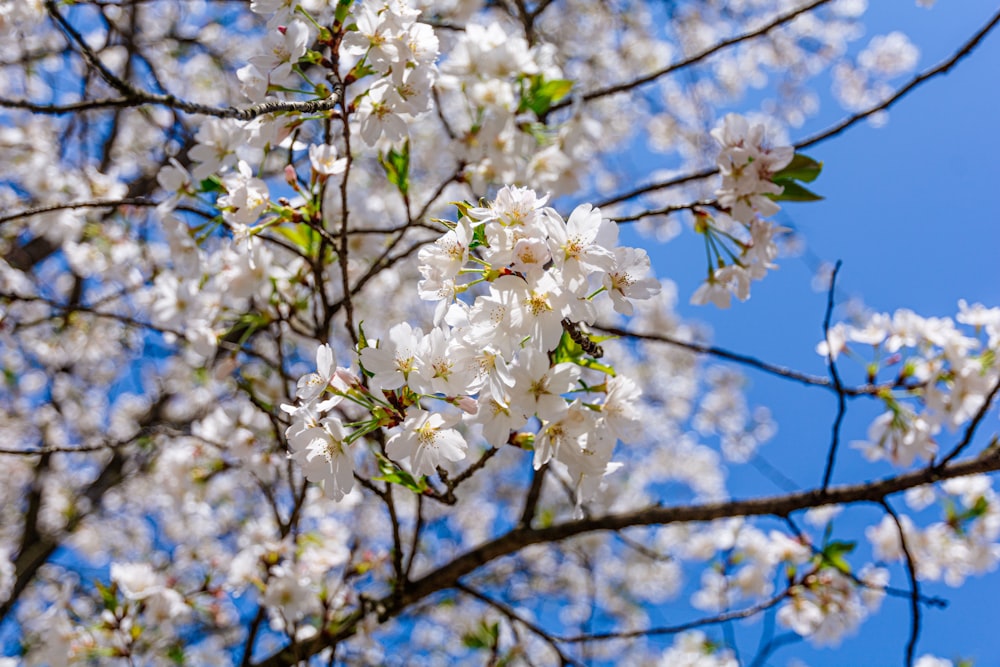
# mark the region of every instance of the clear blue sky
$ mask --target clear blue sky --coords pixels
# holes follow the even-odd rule
[[[827,261],[844,261],[838,282],[838,301],[859,296],[871,309],[888,312],[907,307],[927,316],[953,316],[959,299],[1000,306],[1000,220],[996,207],[1000,129],[996,122],[1000,100],[1000,34],[993,34],[951,73],[926,83],[892,108],[887,126],[876,129],[864,122],[838,137],[806,151],[826,165],[814,188],[827,198],[815,204],[787,204],[778,221],[789,222],[804,233],[810,254]],[[685,303],[705,273],[701,241],[688,231],[654,254],[654,265],[679,284],[683,314],[712,324],[715,344],[802,370],[825,374],[825,364],[813,349],[821,337],[826,296],[810,288],[814,263],[809,257],[780,259],[781,269],[753,287],[751,300],[725,311]],[[836,405],[834,395],[752,374],[752,399],[771,408],[779,425],[778,436],[761,450],[764,457],[804,488],[818,484]],[[944,612],[926,608],[918,654],[973,658],[978,666],[1000,666],[1000,633],[997,629],[996,601],[1000,598],[1000,572],[973,579],[957,590],[942,584],[924,583],[924,593],[946,597],[951,603]],[[940,1],[932,10],[921,9],[912,2],[873,2],[865,38],[900,28],[921,48],[920,69],[926,69],[950,55],[997,10],[995,0]],[[839,651],[814,651],[802,643],[778,652],[768,664],[785,666],[794,656],[813,666],[901,664],[910,625],[908,600],[890,599],[856,638],[846,640]],[[857,451],[843,447],[834,480],[843,482],[877,478],[892,472],[887,465],[866,463]],[[732,469],[729,483],[735,496],[778,490],[750,466]],[[879,511],[859,509],[835,523],[842,538],[862,537],[860,527],[879,521]],[[845,444],[863,437],[874,407],[855,403],[843,430]],[[827,93],[821,113],[792,135],[797,140],[821,129],[841,115]],[[892,585],[908,585],[902,567],[893,567]],[[994,412],[981,431],[993,434],[1000,426]],[[760,625],[750,627],[747,638],[756,637]],[[905,511],[901,497],[894,504]]]

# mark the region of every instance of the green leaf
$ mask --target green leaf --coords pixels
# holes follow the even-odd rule
[[[381,455],[376,454],[379,469],[382,474],[381,476],[373,478],[373,481],[381,481],[402,486],[412,491],[417,494],[422,494],[427,488],[426,483],[422,480],[418,481],[412,475],[398,467],[388,459]]]
[[[400,151],[393,148],[379,156],[379,161],[386,173],[388,181],[396,186],[399,191],[404,195],[408,194],[409,148],[409,141],[405,140]]]
[[[295,224],[283,224],[275,225],[271,228],[274,232],[283,237],[300,250],[305,255],[311,257],[314,249],[315,241],[319,236],[308,224],[302,223]]]
[[[363,319],[358,325],[359,338],[357,349],[360,354],[360,351],[370,346],[368,340],[364,331],[363,330]]]
[[[499,634],[499,623],[495,622],[491,624],[481,621],[479,626],[473,631],[465,633],[462,638],[463,645],[471,649],[478,649],[491,650],[496,648]]]
[[[559,344],[556,349],[552,351],[551,356],[553,364],[565,362],[577,364],[577,365],[599,371],[614,377],[616,373],[612,366],[604,364],[589,356],[585,355],[584,349],[572,339],[568,332],[564,331]],[[614,336],[591,336],[584,334],[595,344]]]
[[[469,211],[473,207],[471,203],[464,201],[454,201],[449,203],[455,206],[458,210],[458,220],[460,220],[464,217],[469,217]]]
[[[823,164],[809,157],[802,154],[796,153],[793,157],[792,161],[784,168],[773,175],[773,180],[792,180],[801,181],[807,183],[813,182],[820,174],[822,170]]]
[[[778,179],[776,178],[772,181],[777,185],[782,186],[784,189],[782,193],[778,195],[769,195],[774,201],[797,201],[801,202],[818,201],[824,198],[811,191],[794,181],[786,179]]]
[[[225,188],[218,176],[213,175],[201,181],[197,191],[206,193],[211,192],[226,192]]]
[[[335,12],[335,22],[339,25],[343,23],[355,1],[353,0],[339,0]]]
[[[843,572],[848,574],[852,571],[849,563],[846,561],[845,556],[853,552],[856,547],[857,542],[837,541],[836,540],[828,543],[820,554],[823,564],[833,567]]]
[[[95,581],[95,586],[106,609],[113,612],[118,609],[118,601],[115,586],[105,586],[99,581]]]
[[[557,347],[551,354],[552,362],[557,363],[565,362],[576,363],[579,358],[583,356],[584,352],[581,346],[572,340],[568,332],[564,331]]]
[[[543,115],[556,103],[566,97],[572,88],[573,84],[571,80],[562,79],[544,80],[543,75],[533,75],[525,79],[530,82],[526,92],[523,88],[524,79],[522,82],[522,97],[517,112],[522,112],[530,109],[539,116]]]
[[[975,503],[966,513],[967,517],[970,519],[975,519],[983,516],[989,508],[989,502],[985,497],[980,496]]]
[[[221,340],[241,346],[256,332],[267,327],[271,323],[271,319],[267,316],[257,311],[250,311],[242,314],[229,330],[222,336]]]
[[[486,238],[485,231],[485,224],[478,224],[473,229],[473,236],[468,248],[489,247],[489,244]]]
[[[178,644],[174,644],[167,649],[167,657],[174,665],[183,666],[185,663],[185,655],[183,647]]]

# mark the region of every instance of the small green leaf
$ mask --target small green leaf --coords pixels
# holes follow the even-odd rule
[[[499,634],[499,623],[495,622],[491,624],[481,621],[479,626],[473,631],[465,633],[462,638],[463,645],[471,649],[476,649],[491,650],[496,648]]]
[[[469,217],[469,210],[474,207],[469,202],[463,201],[454,201],[449,203],[455,206],[458,210],[458,220],[460,220],[464,217]]]
[[[821,554],[822,564],[835,568],[845,573],[851,573],[851,568],[848,562],[846,561],[845,556],[853,552],[856,547],[857,542],[837,541],[835,540],[828,543],[824,548]]]
[[[376,454],[379,470],[383,473],[381,476],[373,478],[373,481],[381,481],[402,486],[412,491],[417,494],[422,494],[427,488],[426,483],[422,480],[418,481],[412,475],[398,467],[388,459],[383,456]]]
[[[823,164],[809,157],[802,154],[796,153],[790,163],[784,168],[773,175],[773,180],[794,180],[809,183],[814,181],[820,174],[822,170]]]
[[[359,352],[365,348],[370,347],[365,333],[363,330],[363,320],[358,325],[358,329],[359,337],[357,350]]]
[[[469,245],[470,248],[483,247],[489,247],[489,244],[486,238],[485,231],[485,224],[479,224],[473,230],[473,238]]]
[[[225,192],[226,190],[218,176],[213,175],[201,181],[197,191],[206,193],[211,192]]]
[[[177,643],[168,648],[166,654],[168,659],[174,664],[180,667],[185,665],[185,655],[183,647]]]
[[[544,80],[543,75],[534,75],[526,79],[529,83],[528,90],[523,90],[523,79],[522,83],[522,98],[518,108],[519,113],[530,109],[535,112],[537,116],[542,116],[550,109],[552,105],[566,97],[572,88],[573,84],[571,80],[562,79]]]
[[[772,182],[784,188],[782,193],[778,195],[769,195],[774,201],[796,201],[801,202],[818,201],[824,198],[809,190],[795,181],[775,178]]]
[[[281,224],[275,225],[271,228],[276,233],[283,237],[299,249],[305,255],[310,257],[313,255],[314,247],[318,235],[313,228],[304,223],[296,223],[292,224]]]
[[[95,586],[106,609],[113,612],[118,609],[118,602],[115,585],[105,586],[99,581],[95,581]]]
[[[599,362],[590,356],[585,356],[585,351],[578,343],[574,341],[568,332],[564,331],[559,344],[556,349],[552,351],[551,358],[553,363],[567,362],[602,372],[613,377],[617,374],[613,367]],[[615,336],[590,336],[584,333],[592,342],[597,343]]]
[[[557,348],[551,352],[552,363],[558,363],[565,362],[576,363],[579,358],[584,354],[582,347],[575,342],[570,336],[568,332],[564,331]]]
[[[355,1],[353,0],[339,0],[335,12],[335,21],[338,25],[343,23]]]
[[[386,173],[388,181],[396,186],[403,195],[408,194],[409,148],[409,142],[407,139],[403,144],[402,149],[399,151],[393,148],[379,156],[379,161]]]

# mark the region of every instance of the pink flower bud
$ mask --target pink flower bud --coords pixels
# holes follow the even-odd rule
[[[343,367],[338,367],[335,373],[335,377],[339,379],[348,386],[354,386],[360,384],[360,379],[350,369]]]
[[[455,399],[454,404],[468,414],[475,415],[478,411],[478,404],[475,399],[467,396],[463,396]]]

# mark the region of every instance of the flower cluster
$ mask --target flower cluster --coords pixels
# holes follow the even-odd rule
[[[696,230],[705,236],[710,263],[708,280],[692,295],[692,303],[699,304],[710,302],[721,308],[728,308],[732,294],[742,301],[749,297],[750,281],[763,279],[779,252],[774,238],[789,230],[763,219],[781,210],[773,198],[783,193],[783,187],[773,182],[773,177],[792,161],[795,152],[790,146],[767,147],[764,140],[765,128],[760,124],[751,125],[745,117],[729,113],[712,134],[721,147],[717,162],[722,178],[722,187],[717,190],[717,213],[713,215],[703,208],[695,209]]]
[[[994,570],[1000,562],[1000,504],[989,477],[982,474],[968,477],[951,479],[942,483],[939,490],[929,486],[916,488],[907,493],[907,503],[915,510],[923,509],[936,500],[941,500],[945,510],[945,519],[921,529],[907,516],[900,517],[907,552],[912,557],[916,575],[919,579],[932,581],[943,580],[951,586],[959,586],[970,576]],[[875,557],[885,561],[901,561],[906,557],[900,537],[900,528],[891,517],[886,516],[880,523],[867,529],[866,535],[873,546]]]
[[[867,47],[858,54],[855,62],[848,60],[837,64],[832,71],[834,80],[833,91],[843,106],[853,112],[876,106],[894,93],[895,89],[888,81],[910,72],[916,67],[920,55],[919,50],[903,32],[894,31],[888,34],[873,36]],[[886,111],[872,116],[871,123],[880,124],[885,123]]]
[[[164,578],[153,570],[152,566],[146,563],[127,564],[113,563],[110,568],[110,577],[127,600],[142,603],[147,619],[158,624],[181,621],[191,612],[180,593],[168,586]]]
[[[662,667],[736,667],[739,663],[731,649],[721,648],[707,637],[703,632],[695,630],[679,634],[670,649],[663,653],[658,664]]]
[[[365,83],[366,91],[351,103],[356,107],[361,136],[368,145],[374,145],[383,134],[391,143],[405,138],[409,120],[430,109],[432,103],[431,88],[436,76],[434,64],[438,54],[438,40],[431,26],[415,20],[420,13],[401,2],[387,2],[376,10],[371,2],[362,4],[355,14],[357,29],[346,33],[341,44],[341,56],[359,60],[347,78],[360,77],[361,73],[372,72],[380,77],[373,83]]]
[[[855,578],[834,567],[824,567],[805,577],[804,581],[790,588],[790,600],[779,609],[777,615],[778,622],[819,645],[837,645],[845,635],[855,631],[868,615],[878,609],[884,596],[889,574],[884,568],[864,567]]]
[[[874,313],[855,324],[838,323],[828,331],[827,340],[819,344],[817,351],[834,359],[841,355],[860,356],[850,345],[871,346],[875,361],[866,362],[867,380],[874,383],[882,371],[892,369],[895,375],[879,395],[888,410],[872,422],[866,441],[855,442],[869,460],[885,459],[898,466],[910,466],[916,459],[931,460],[938,451],[937,434],[944,428],[952,432],[974,417],[1000,381],[1000,369],[995,361],[997,349],[1000,345],[1000,308],[987,308],[961,301],[956,318],[924,318],[904,309],[891,314]],[[961,323],[974,329],[974,336],[960,328]]]
[[[451,113],[448,120],[458,128],[459,144],[453,148],[467,165],[465,175],[475,192],[483,192],[493,183],[532,183],[541,188],[561,194],[575,186],[579,159],[577,147],[583,137],[575,136],[569,142],[570,134],[581,135],[580,131],[567,124],[558,132],[544,131],[537,122],[538,116],[569,92],[572,82],[564,79],[552,46],[541,43],[531,45],[521,36],[498,23],[493,22],[483,25],[470,22],[442,66],[441,90],[448,103],[463,99],[463,104],[448,104],[453,109],[469,109],[466,114]]]
[[[714,530],[710,529],[693,536],[686,546],[686,555],[695,559],[716,555],[716,550],[722,554],[718,567],[704,570],[701,579],[701,587],[692,596],[691,603],[695,608],[718,613],[731,608],[739,601],[773,595],[775,575],[780,565],[798,566],[808,562],[813,555],[809,545],[791,538],[777,531],[772,531],[768,534],[740,521],[717,522]]]
[[[644,250],[617,247],[617,228],[590,205],[581,205],[565,220],[530,189],[507,187],[487,207],[464,207],[465,215],[435,243],[420,250],[420,296],[439,303],[433,326],[427,333],[404,322],[391,327],[386,336],[360,350],[359,359],[366,381],[345,368],[336,368],[330,347],[319,348],[316,371],[298,381],[298,406],[285,406],[295,419],[287,433],[292,451],[311,480],[322,482],[330,494],[339,499],[353,486],[350,444],[364,433],[386,425],[395,429],[385,446],[387,455],[419,475],[431,475],[445,462],[464,460],[469,446],[455,414],[427,408],[426,403],[462,408],[466,427],[476,424],[491,447],[533,442],[535,469],[554,461],[565,470],[581,501],[591,497],[603,476],[618,466],[610,461],[616,440],[634,438],[637,428],[635,405],[640,394],[637,384],[597,361],[599,347],[580,327],[595,321],[595,298],[606,292],[618,312],[630,313],[632,299],[645,299],[659,292],[658,283],[649,274],[649,260]],[[332,412],[345,397],[365,407],[371,415],[352,431]],[[530,435],[516,433],[531,421]]]
[[[264,52],[249,59],[249,63],[237,71],[237,76],[241,83],[241,89],[244,95],[253,102],[261,102],[273,91],[293,90],[302,83],[302,78],[296,70],[309,45],[315,37],[312,25],[295,17],[285,25],[271,27],[263,43]]]

